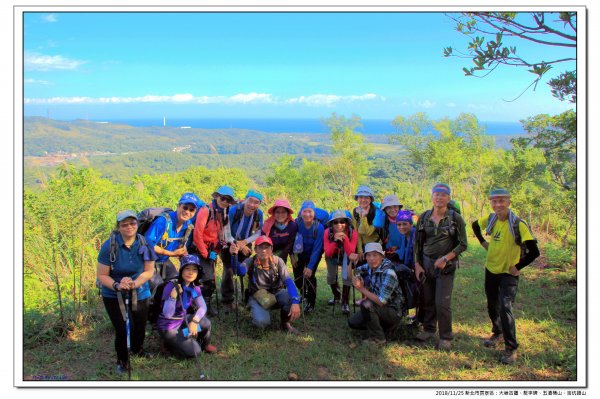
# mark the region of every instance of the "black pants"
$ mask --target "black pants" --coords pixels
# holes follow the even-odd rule
[[[200,321],[199,328],[201,328],[196,337],[188,336],[184,338],[183,329],[187,324],[182,322],[179,328],[165,331],[159,331],[160,336],[164,340],[165,346],[177,356],[185,358],[193,358],[200,355],[203,348],[210,344],[211,330],[211,322],[207,317],[203,317]],[[186,315],[189,324],[194,315]]]
[[[304,270],[310,260],[310,257],[304,257],[300,253],[296,267],[293,266],[294,282],[299,291],[308,304],[314,307],[316,302],[317,283],[316,274],[316,270],[314,270],[311,277],[303,280]],[[302,292],[303,286],[304,284],[304,292]]]
[[[233,274],[233,269],[231,263],[231,254],[227,248],[221,252],[221,258],[223,265],[223,269],[221,285],[221,290],[222,302],[225,304],[232,303],[234,300],[235,291],[234,293],[234,284],[233,279],[235,278]],[[237,255],[238,259],[238,265],[240,265],[247,257],[243,255],[240,250]]]
[[[355,313],[349,317],[348,322],[349,327],[353,329],[366,330],[368,331],[370,337],[381,339],[385,339],[385,330],[395,326],[401,319],[397,311],[389,306],[385,306],[381,307],[368,300],[364,300],[360,306],[360,311]]]
[[[439,330],[439,338],[445,340],[452,340],[452,315],[451,302],[454,278],[456,265],[449,263],[443,271],[439,272],[434,270],[435,259],[423,255],[423,267],[425,271],[426,280],[422,286],[423,296],[422,313],[424,330],[435,333],[437,327]]]
[[[504,338],[506,349],[518,349],[518,344],[516,337],[516,329],[515,318],[511,308],[516,296],[519,278],[508,273],[494,274],[486,269],[485,280],[485,291],[487,299],[488,314],[492,323],[492,332],[495,334],[502,333]]]
[[[107,312],[116,332],[115,343],[115,347],[117,355],[117,360],[125,364],[128,361],[126,324],[122,315],[117,298],[109,298],[103,297],[103,301]],[[137,302],[137,310],[130,313],[130,331],[131,353],[139,353],[143,348],[145,336],[145,330],[148,313],[148,307],[149,299],[145,299]]]
[[[201,285],[202,294],[208,304],[216,288],[215,275],[215,263],[198,255],[200,262],[200,266],[202,271],[202,275],[200,279]]]

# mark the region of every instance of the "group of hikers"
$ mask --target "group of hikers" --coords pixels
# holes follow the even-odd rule
[[[453,337],[451,301],[455,274],[460,254],[467,249],[466,225],[452,198],[448,184],[436,183],[431,190],[432,207],[419,215],[404,208],[396,195],[387,195],[379,205],[370,187],[360,185],[354,197],[358,205],[352,210],[335,210],[330,213],[316,206],[312,200],[303,201],[297,216],[287,200],[277,199],[263,218],[263,194],[251,189],[239,203],[231,186],[218,187],[207,205],[192,193],[183,193],[175,209],[151,208],[138,213],[126,209],[117,214],[115,230],[101,248],[98,257],[97,275],[105,307],[116,332],[117,374],[129,371],[129,356],[153,356],[144,349],[145,328],[149,320],[155,325],[164,349],[177,356],[191,358],[219,350],[211,342],[211,319],[221,311],[229,312],[244,304],[249,308],[252,324],[260,329],[271,325],[271,309],[279,309],[280,329],[298,335],[292,323],[300,317],[315,312],[317,292],[317,268],[324,253],[327,267],[327,282],[333,295],[327,304],[341,308],[351,329],[366,330],[365,344],[383,345],[390,334],[405,325],[409,308],[416,308],[411,323],[422,328],[415,338],[426,342],[438,335],[437,349],[450,350]],[[510,364],[516,361],[518,344],[512,305],[516,294],[520,271],[539,255],[537,244],[527,224],[510,210],[510,193],[504,189],[493,189],[488,196],[493,212],[471,223],[473,232],[487,252],[484,282],[488,313],[492,324],[491,336],[482,342],[485,347],[494,347],[504,340],[501,363]],[[215,271],[218,257],[222,263],[220,306]],[[288,273],[288,257],[293,273]]]

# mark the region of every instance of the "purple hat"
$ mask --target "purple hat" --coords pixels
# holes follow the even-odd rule
[[[397,215],[396,219],[396,223],[403,222],[408,222],[411,224],[413,224],[412,214],[413,213],[407,210],[400,210]]]

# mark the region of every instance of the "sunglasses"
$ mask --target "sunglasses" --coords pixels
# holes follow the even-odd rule
[[[119,227],[123,227],[125,228],[130,227],[137,226],[137,221],[131,221],[133,222],[121,223],[120,222]]]
[[[342,224],[346,224],[346,222],[341,220],[340,220],[333,221],[333,224],[336,225]]]
[[[223,196],[219,196],[219,199],[226,202],[230,204],[234,203],[234,199],[230,197]]]
[[[182,205],[182,209],[185,211],[194,212],[196,211],[196,207],[192,206],[184,205]]]

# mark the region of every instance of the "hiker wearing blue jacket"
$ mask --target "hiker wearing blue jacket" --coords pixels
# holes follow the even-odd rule
[[[178,272],[169,258],[174,257],[180,258],[187,254],[186,240],[190,235],[194,225],[192,221],[198,207],[201,202],[195,194],[191,193],[184,193],[179,200],[176,210],[167,214],[169,216],[159,216],[154,220],[145,234],[145,238],[150,246],[152,247],[158,256],[155,266],[155,276],[151,284],[153,288],[164,280],[176,278],[178,276]]]
[[[304,310],[305,314],[313,312],[315,307],[317,286],[316,273],[317,268],[323,254],[324,226],[315,218],[316,212],[316,207],[312,201],[308,200],[301,205],[300,213],[301,217],[296,220],[298,227],[293,250],[293,254],[291,257],[295,284],[301,292],[306,300],[306,304]]]
[[[395,253],[396,253],[401,264],[403,264],[414,270],[415,265],[414,258],[414,248],[416,229],[413,225],[412,211],[402,210],[397,213],[395,221],[396,228],[400,235],[398,247]]]
[[[263,195],[255,190],[249,190],[246,195],[244,201],[229,208],[229,217],[230,229],[233,242],[228,247],[224,247],[220,255],[223,265],[223,272],[221,285],[222,303],[226,310],[235,310],[234,297],[233,271],[231,265],[232,255],[231,248],[236,247],[238,262],[242,262],[252,254],[252,243],[261,235],[261,231],[263,224],[263,213],[259,208],[263,200]]]
[[[145,356],[149,354],[143,349],[149,302],[151,294],[148,282],[153,273],[156,256],[151,246],[147,244],[142,236],[137,234],[138,224],[137,216],[133,211],[125,210],[117,214],[117,228],[108,240],[103,243],[98,256],[97,278],[102,286],[101,291],[104,305],[116,332],[115,341],[115,348],[117,355],[116,373],[121,375],[128,370],[129,357],[127,345],[126,317],[125,312],[130,310],[121,306],[124,295],[131,298],[130,318],[132,327],[130,335],[131,351],[134,355]]]
[[[384,197],[381,208],[385,213],[384,227],[382,229],[382,245],[386,254],[386,258],[387,258],[393,261],[398,261],[398,249],[401,245],[402,237],[396,225],[396,217],[403,206],[396,195],[389,195]]]

